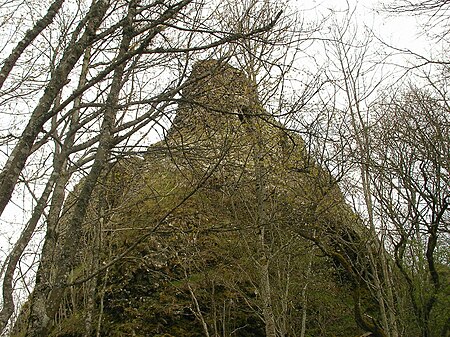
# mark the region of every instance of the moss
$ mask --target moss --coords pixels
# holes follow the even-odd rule
[[[133,250],[97,278],[95,305],[91,314],[98,321],[102,303],[101,336],[202,336],[204,331],[199,319],[200,313],[211,331],[221,335],[246,336],[265,336],[264,325],[261,319],[261,298],[258,289],[261,246],[259,239],[256,169],[262,168],[266,193],[264,203],[271,240],[265,244],[272,250],[270,279],[273,287],[274,312],[285,321],[291,331],[298,331],[302,312],[302,290],[306,283],[305,273],[311,253],[307,242],[293,235],[298,229],[327,233],[339,232],[355,219],[333,179],[306,154],[303,140],[296,135],[281,131],[278,123],[262,110],[255,88],[242,73],[234,68],[214,62],[205,62],[193,69],[192,84],[186,87],[174,124],[166,140],[151,147],[144,159],[132,158],[117,162],[110,168],[93,196],[85,227],[87,232],[99,227],[98,221],[102,217],[100,263],[107,262],[125,251],[139,239]],[[316,336],[333,334],[345,336],[358,330],[350,319],[349,306],[352,300],[346,291],[347,285],[328,279],[331,275],[329,259],[316,257],[315,283],[308,298],[309,332]],[[75,313],[58,321],[52,335],[57,336],[82,334],[87,290],[79,287]],[[80,261],[90,255],[93,243],[87,237],[86,248],[80,250]],[[74,276],[90,272],[80,265],[74,272]],[[190,293],[195,295],[200,309],[199,313]],[[260,146],[260,158],[256,161],[255,148]],[[246,121],[237,117],[245,112]]]
[[[60,321],[58,325],[53,330],[49,335],[49,337],[79,337],[83,336],[83,330],[85,326],[84,320],[84,316],[83,311],[76,311],[70,315],[65,319]]]

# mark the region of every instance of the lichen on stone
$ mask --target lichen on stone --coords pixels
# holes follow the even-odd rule
[[[310,244],[292,234],[300,225],[305,230],[317,233],[330,224],[342,228],[355,219],[332,177],[308,156],[302,138],[289,132],[264,110],[258,98],[257,87],[239,70],[224,62],[206,59],[195,64],[182,92],[175,120],[165,140],[151,147],[144,159],[128,158],[115,163],[94,194],[85,224],[86,232],[93,232],[80,251],[78,276],[85,276],[133,247],[123,258],[99,274],[89,290],[89,283],[68,289],[60,315],[56,318],[52,336],[82,336],[85,332],[82,322],[89,312],[93,322],[90,334],[94,335],[99,327],[99,336],[200,336],[204,334],[202,319],[213,334],[240,336],[264,336],[264,324],[261,318],[258,279],[257,202],[256,168],[262,169],[265,188],[264,208],[270,222],[271,242],[274,248],[273,264],[274,309],[281,318],[283,309],[281,305],[283,284],[276,278],[286,272],[286,260],[290,261],[290,276],[295,280],[290,290],[289,311],[283,314],[293,331],[300,320],[302,302],[299,293],[306,282],[304,272],[309,262],[302,255],[307,256]],[[331,275],[325,259],[315,258],[316,268],[325,275]],[[97,254],[97,264],[85,265],[84,261],[92,254]],[[347,298],[332,304],[345,311]],[[349,331],[358,331],[351,322],[340,322]],[[339,287],[335,282],[323,280],[323,287]],[[320,300],[312,296],[311,307],[319,306]],[[94,304],[88,307],[88,296],[94,296]]]

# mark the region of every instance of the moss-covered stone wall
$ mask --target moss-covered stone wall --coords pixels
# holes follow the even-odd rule
[[[80,248],[77,268],[73,273],[73,280],[82,279],[100,268],[101,272],[80,285],[68,288],[65,302],[54,322],[52,336],[159,336],[205,336],[207,329],[209,336],[265,336],[264,323],[261,312],[261,293],[258,285],[261,244],[269,251],[273,310],[278,328],[285,336],[300,332],[303,313],[307,315],[309,336],[351,336],[359,332],[352,318],[352,298],[346,289],[351,286],[330,268],[334,262],[325,256],[308,241],[295,234],[301,232],[318,235],[334,232],[345,232],[357,223],[357,218],[346,205],[337,185],[329,174],[315,163],[306,152],[303,140],[297,135],[288,132],[261,107],[255,85],[239,70],[219,61],[209,60],[196,64],[186,84],[174,123],[165,140],[149,147],[148,152],[143,158],[127,158],[111,165],[96,189],[85,224],[86,232],[85,246]],[[266,242],[258,242],[259,231],[257,189],[257,169],[261,169],[264,188],[263,208],[266,215]]]

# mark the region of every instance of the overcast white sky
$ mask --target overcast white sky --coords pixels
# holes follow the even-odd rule
[[[356,8],[354,19],[361,26],[365,25],[373,29],[376,35],[385,42],[399,48],[405,48],[410,49],[419,53],[427,51],[430,45],[426,38],[424,30],[419,25],[425,21],[420,22],[418,16],[406,15],[390,15],[381,9],[383,3],[391,3],[395,0],[293,0],[297,7],[301,10],[310,11],[312,16],[314,12],[325,15],[333,11],[338,12]]]
[[[292,0],[295,5],[301,10],[308,19],[317,17],[319,15],[327,15],[334,11],[339,18],[339,13],[349,8],[352,9],[356,7],[354,18],[357,24],[362,27],[367,26],[373,29],[376,35],[385,42],[398,48],[403,48],[410,49],[418,53],[427,53],[430,49],[430,44],[427,40],[422,28],[418,24],[417,17],[404,15],[398,16],[388,15],[380,10],[382,1],[373,0]],[[11,242],[5,242],[4,232],[10,232],[16,225],[10,224],[11,228],[7,228],[3,227],[0,231],[0,261],[3,249],[8,250]],[[15,214],[14,220],[8,219],[10,221],[15,221],[20,224],[25,220],[19,215]],[[386,0],[383,2],[391,2]]]

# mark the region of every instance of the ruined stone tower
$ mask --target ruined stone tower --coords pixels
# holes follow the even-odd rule
[[[286,131],[263,108],[259,100],[256,86],[239,70],[226,63],[215,60],[205,60],[195,64],[181,94],[176,116],[165,140],[151,146],[144,158],[126,158],[116,163],[94,193],[86,221],[86,246],[80,248],[77,267],[73,272],[73,281],[82,279],[100,268],[101,272],[88,282],[68,288],[65,302],[54,322],[53,336],[139,336],[192,337],[205,335],[207,329],[210,335],[265,336],[261,310],[263,304],[257,279],[262,248],[270,251],[274,315],[281,315],[288,302],[292,309],[285,317],[284,335],[294,331],[300,319],[301,300],[296,294],[301,293],[304,271],[310,245],[292,234],[298,228],[318,234],[330,224],[339,229],[352,217],[339,190],[324,170],[320,169],[307,154],[301,137]],[[285,272],[288,268],[292,269],[289,279],[295,279],[289,297],[285,299],[284,284],[276,279]],[[257,220],[258,202],[263,203],[268,222],[262,224]],[[259,242],[261,227],[267,225],[267,242]],[[322,260],[317,267],[321,273],[330,273],[328,265]],[[263,199],[258,197],[262,180],[264,187]],[[86,318],[91,320],[90,331],[86,332]],[[101,267],[118,259],[106,269]]]

